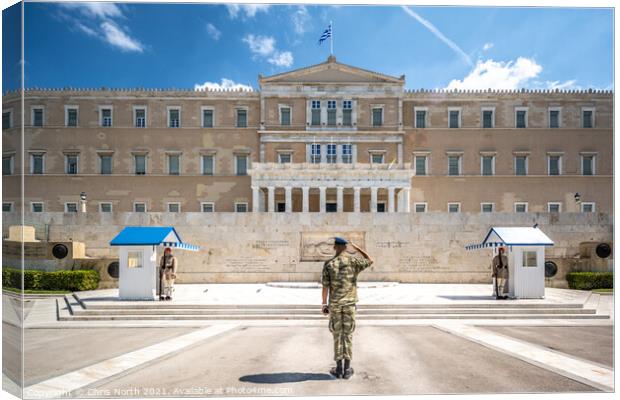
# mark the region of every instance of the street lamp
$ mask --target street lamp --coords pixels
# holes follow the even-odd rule
[[[575,192],[574,198],[576,203],[579,204],[581,201],[581,195],[577,192],[576,194]]]
[[[81,192],[80,195],[80,209],[82,213],[86,213],[86,209],[87,197],[86,192]]]

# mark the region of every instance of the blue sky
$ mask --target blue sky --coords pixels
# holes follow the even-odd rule
[[[611,89],[613,85],[613,10],[606,9],[360,6],[318,6],[282,5],[236,6],[197,4],[25,3],[26,87],[127,87],[184,88],[247,85],[257,88],[257,74],[269,75],[322,62],[329,54],[329,42],[318,47],[317,40],[332,19],[335,55],[340,62],[396,76],[406,74],[407,88],[589,88]],[[3,12],[3,57],[4,90],[18,86],[16,52],[6,43],[12,36],[6,34],[20,29],[12,20],[19,17],[15,10],[8,9]]]

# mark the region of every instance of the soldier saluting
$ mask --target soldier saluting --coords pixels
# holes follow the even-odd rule
[[[364,258],[354,257],[345,252],[348,241],[336,236],[334,243],[335,256],[324,264],[322,272],[322,313],[330,315],[329,328],[333,335],[334,345],[334,358],[337,367],[332,368],[330,373],[338,378],[350,379],[354,372],[350,365],[352,357],[352,335],[355,329],[355,316],[356,304],[358,300],[356,283],[358,274],[370,266],[373,262],[372,258],[363,250],[354,244],[350,243]],[[327,301],[329,293],[329,306]]]

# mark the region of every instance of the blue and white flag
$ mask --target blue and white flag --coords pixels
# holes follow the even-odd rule
[[[327,39],[331,37],[332,34],[331,23],[325,31],[324,31],[319,40],[318,43],[320,45]]]

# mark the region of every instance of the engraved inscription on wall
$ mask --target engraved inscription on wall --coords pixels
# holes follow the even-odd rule
[[[398,271],[403,272],[437,272],[437,271],[450,269],[450,265],[443,265],[439,264],[435,257],[431,256],[404,256],[399,258]]]
[[[302,232],[300,248],[301,261],[324,261],[328,260],[334,256],[334,251],[333,247],[334,243],[334,237],[337,236],[342,237],[350,241],[363,248],[365,247],[365,232]],[[348,245],[347,251],[353,255],[357,252]]]

